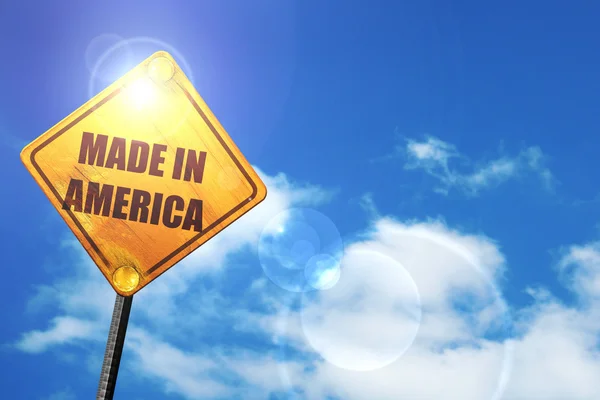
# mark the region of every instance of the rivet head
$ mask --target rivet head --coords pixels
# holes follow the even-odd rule
[[[113,282],[116,287],[120,290],[124,292],[129,292],[134,290],[139,285],[140,279],[139,273],[131,266],[122,266],[115,270],[113,274]]]

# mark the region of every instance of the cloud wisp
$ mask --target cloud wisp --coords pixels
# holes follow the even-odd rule
[[[402,145],[397,146],[393,157],[400,157],[405,161],[404,168],[408,170],[421,170],[437,180],[435,191],[441,194],[447,194],[452,190],[457,190],[469,196],[477,196],[484,190],[496,187],[509,180],[521,177],[527,174],[537,175],[545,189],[552,191],[557,181],[546,166],[546,157],[540,148],[536,146],[525,148],[516,155],[512,156],[505,155],[491,160],[473,161],[459,151],[454,145],[432,136],[427,136],[421,140],[407,138]]]

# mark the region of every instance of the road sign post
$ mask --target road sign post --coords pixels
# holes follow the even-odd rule
[[[107,350],[99,392],[114,386],[133,295],[261,202],[268,195],[265,185],[226,132],[171,55],[161,51],[152,55],[24,148],[20,155],[24,164],[118,295]]]
[[[97,394],[96,400],[112,400],[114,395],[126,333],[130,312],[132,304],[133,296],[123,297],[117,293],[107,341],[106,347]]]

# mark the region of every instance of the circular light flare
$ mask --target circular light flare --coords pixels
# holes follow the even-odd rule
[[[405,354],[412,345],[420,329],[422,312],[420,295],[417,285],[408,271],[400,262],[378,251],[355,248],[345,250],[340,266],[331,263],[336,260],[326,257],[319,257],[312,263],[314,270],[311,274],[314,278],[312,284],[320,290],[315,293],[303,293],[300,315],[301,325],[308,344],[329,364],[348,371],[373,371],[392,364]]]
[[[316,290],[325,290],[333,288],[337,284],[340,279],[341,273],[338,260],[329,254],[317,254],[309,259],[304,270],[305,276],[308,284]]]
[[[329,274],[327,270],[338,268],[343,251],[343,244],[341,236],[335,224],[325,215],[311,208],[291,208],[280,212],[269,221],[261,234],[258,245],[258,256],[265,275],[278,286],[289,291],[298,293],[328,288],[336,283],[335,274]]]

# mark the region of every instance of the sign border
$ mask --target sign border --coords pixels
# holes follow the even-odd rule
[[[258,193],[258,186],[244,167],[192,95],[179,81],[177,84],[182,90],[195,109],[200,115],[211,131],[249,183],[252,189],[250,196],[245,199],[233,208],[169,254],[147,270],[142,272],[145,277],[155,272],[171,259],[177,256],[196,241],[237,212],[256,197]],[[36,154],[83,119],[87,117],[122,91],[124,87],[120,86],[58,131],[31,150],[30,157],[31,164],[61,205],[64,201],[60,195],[38,164],[35,159]],[[111,267],[108,260],[97,245],[92,239],[76,217],[71,209],[65,210],[73,222],[84,236],[91,248],[100,258],[107,268]]]

